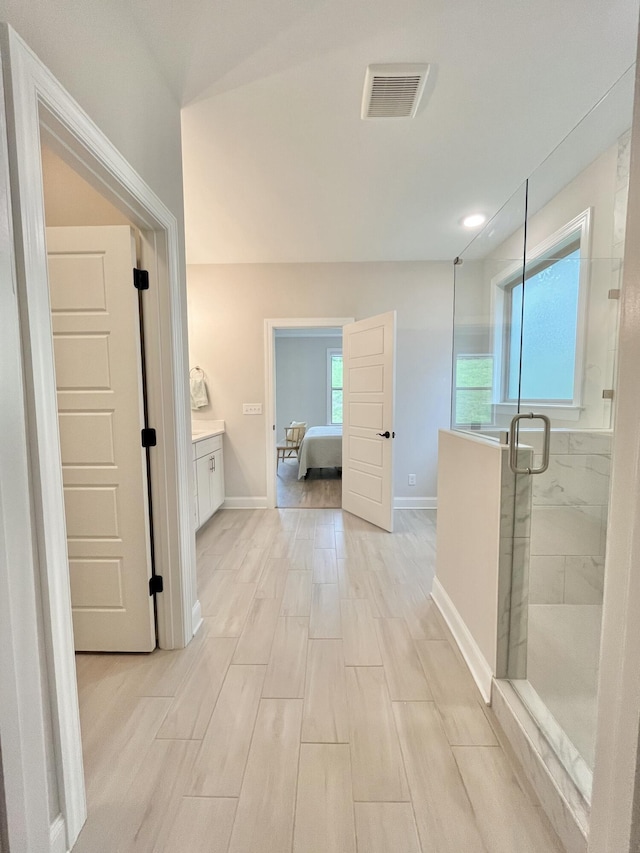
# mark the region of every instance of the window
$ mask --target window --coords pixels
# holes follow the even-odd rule
[[[492,391],[494,363],[493,356],[488,354],[458,354],[455,361],[455,406],[454,417],[456,426],[486,425],[493,423]]]
[[[343,358],[341,349],[327,349],[327,420],[328,424],[342,424],[343,420]]]
[[[502,353],[502,403],[513,403],[519,400],[546,403],[550,405],[578,406],[580,402],[582,366],[582,345],[581,328],[584,324],[581,312],[588,268],[582,258],[588,237],[589,210],[578,217],[529,254],[523,283],[522,268],[498,283],[502,291],[501,324],[503,330]]]

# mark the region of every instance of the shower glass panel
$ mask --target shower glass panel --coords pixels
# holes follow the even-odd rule
[[[504,336],[511,335],[510,317],[504,325],[502,315],[498,316],[493,283],[508,274],[522,277],[524,270],[524,242],[523,225],[526,207],[526,187],[523,185],[483,230],[467,247],[454,264],[454,325],[453,358],[452,428],[466,431],[470,430],[489,438],[498,439],[500,426],[508,425],[508,420],[501,424],[496,407],[502,380],[497,355],[501,350]],[[508,246],[504,245],[506,237],[519,232],[519,239],[510,241]]]
[[[528,711],[586,800],[590,800],[595,738],[599,652],[608,504],[619,300],[624,246],[634,74],[633,67],[612,87],[463,252],[455,264],[452,428],[506,444],[514,416],[511,466],[503,463],[499,574],[504,591],[498,625],[498,678],[509,678]]]
[[[583,795],[590,799],[595,742],[599,653],[613,421],[613,406],[619,299],[623,254],[633,94],[633,70],[626,73],[528,180],[524,276],[520,282],[503,284],[512,315],[512,340],[506,354],[508,375],[507,394],[521,413],[545,414],[550,420],[548,469],[538,474],[517,474],[516,492],[529,509],[528,564],[513,562],[512,611],[523,613],[517,631],[512,630],[508,669],[512,683]],[[541,419],[520,420],[517,441],[522,453],[529,447],[534,471],[541,464],[545,441]]]

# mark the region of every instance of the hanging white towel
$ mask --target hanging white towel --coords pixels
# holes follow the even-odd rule
[[[190,385],[191,409],[194,410],[207,406],[209,402],[207,390],[204,377],[204,372],[199,368],[193,368],[190,374]]]

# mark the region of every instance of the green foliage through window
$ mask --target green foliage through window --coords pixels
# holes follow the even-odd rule
[[[489,355],[458,355],[456,359],[455,372],[455,425],[489,424],[493,423],[492,398],[493,368],[493,357]]]

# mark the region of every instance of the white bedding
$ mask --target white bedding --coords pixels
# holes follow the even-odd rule
[[[309,469],[314,468],[342,467],[342,425],[337,426],[317,426],[309,428],[305,433],[299,452],[299,466],[298,479],[304,477]]]

